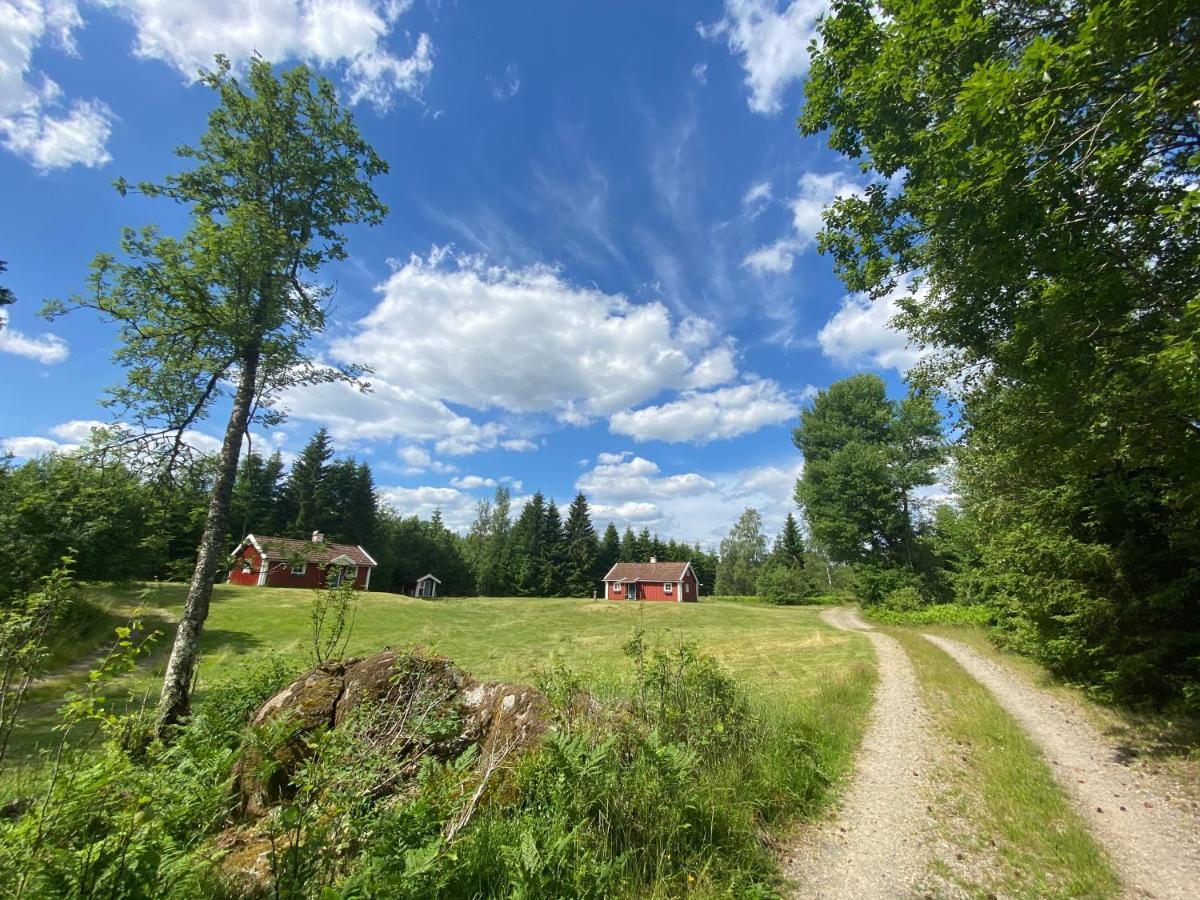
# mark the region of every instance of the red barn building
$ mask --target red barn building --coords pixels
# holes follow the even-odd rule
[[[649,563],[616,563],[604,578],[606,599],[650,600],[661,601],[698,602],[700,583],[688,562],[659,562],[652,558]]]
[[[360,546],[325,542],[322,534],[314,532],[311,541],[248,534],[234,552],[234,563],[229,573],[229,582],[237,585],[310,588],[338,585],[350,579],[359,590],[369,590],[371,571],[378,563]]]

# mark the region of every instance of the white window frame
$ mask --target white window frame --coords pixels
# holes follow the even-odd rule
[[[673,595],[674,591],[674,584],[670,582],[666,582],[664,585],[664,594]]]
[[[307,566],[307,561],[297,564],[293,564],[290,571],[293,577],[302,577],[306,574]]]
[[[612,585],[612,591],[615,595],[615,593],[622,593],[622,584],[619,582],[614,582]]]

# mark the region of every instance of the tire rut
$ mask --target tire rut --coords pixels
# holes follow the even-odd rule
[[[895,639],[871,629],[853,610],[839,609],[823,611],[822,618],[836,628],[863,633],[873,644],[878,663],[878,682],[875,699],[851,779],[835,819],[818,824],[793,851],[784,874],[797,885],[792,896],[804,900],[840,900],[852,898],[895,898],[921,896],[920,885],[927,872],[930,853],[928,808],[931,792],[929,777],[933,747],[928,719],[921,700],[919,684],[909,658]]]
[[[969,674],[990,691],[1002,707],[1013,716],[1044,753],[1055,776],[1071,798],[1118,869],[1127,897],[1161,900],[1189,900],[1200,895],[1200,818],[1171,806],[1172,787],[1155,775],[1120,763],[1115,746],[1086,721],[1076,709],[1034,686],[1019,674],[956,641],[924,633],[923,637],[950,655]]]

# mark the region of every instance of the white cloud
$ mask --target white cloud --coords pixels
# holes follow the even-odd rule
[[[818,341],[825,355],[846,365],[868,365],[878,368],[891,368],[904,373],[926,355],[927,351],[910,344],[908,336],[902,331],[892,326],[891,321],[900,311],[898,300],[910,292],[910,282],[906,279],[887,295],[873,302],[865,295],[851,294],[844,297],[839,309],[818,333]]]
[[[494,488],[499,484],[496,480],[492,478],[473,475],[464,475],[466,476],[452,478],[449,483],[454,487],[463,490],[475,490],[486,487],[489,488]]]
[[[705,493],[715,487],[714,483],[695,473],[664,476],[656,463],[636,455],[626,459],[627,454],[601,454],[595,467],[581,476],[576,483],[577,488],[602,502],[674,498]],[[622,457],[617,461],[612,461],[614,456]]]
[[[475,517],[477,498],[455,488],[428,486],[410,487],[386,486],[379,489],[380,498],[404,517],[415,515],[423,519],[430,518],[436,509],[441,511],[444,524],[453,531],[465,532]]]
[[[703,444],[716,439],[731,438],[786,421],[797,414],[797,404],[773,380],[757,379],[752,381],[715,390],[686,392],[677,399],[661,405],[617,413],[610,420],[610,429],[613,433],[628,435],[637,441],[659,440],[671,443],[690,442]]]
[[[707,63],[696,63],[692,68],[691,73],[694,80],[702,86],[707,85]]]
[[[68,452],[76,448],[48,438],[36,436],[15,436],[8,438],[0,439],[0,445],[6,453],[10,453],[17,458],[30,458],[53,452]]]
[[[0,311],[0,352],[13,354],[35,360],[47,365],[59,363],[67,359],[69,351],[66,341],[55,335],[32,337],[10,327],[7,314]]]
[[[790,238],[782,238],[749,253],[743,260],[742,265],[757,275],[762,275],[767,273],[781,274],[791,271],[795,255],[798,251],[799,246],[796,241]]]
[[[519,71],[514,63],[508,63],[502,76],[498,77],[487,76],[487,81],[493,98],[500,101],[512,98],[519,92],[521,85]]]
[[[815,245],[817,235],[823,226],[822,212],[837,199],[862,193],[862,187],[840,173],[835,172],[822,174],[808,172],[799,179],[797,194],[788,202],[792,215],[792,230],[790,234],[750,252],[743,260],[742,265],[758,275],[787,273],[792,269],[794,257]]]
[[[142,58],[159,60],[173,67],[190,82],[202,68],[211,68],[215,53],[225,54],[237,65],[242,65],[256,52],[275,63],[298,59],[322,67],[343,67],[350,104],[366,101],[383,110],[389,107],[398,93],[418,98],[432,70],[433,45],[428,35],[418,34],[411,56],[400,57],[388,50],[389,38],[395,39],[397,21],[411,6],[411,0],[264,0],[254,3],[231,3],[226,0],[103,0],[104,4],[131,22],[136,31],[135,54]]]
[[[745,208],[753,208],[771,200],[773,196],[771,183],[768,181],[763,181],[754,184],[747,190],[742,200],[742,206]]]
[[[762,513],[768,537],[778,532],[788,511],[795,511],[793,497],[795,482],[803,465],[797,453],[794,458],[780,464],[756,466],[724,473],[702,475],[697,473],[663,474],[656,463],[640,457],[608,463],[601,462],[578,478],[576,487],[588,494],[594,516],[599,524],[611,520],[619,527],[647,527],[663,535],[715,545],[747,506],[754,506]]]
[[[621,463],[628,457],[633,455],[631,451],[623,451],[618,453],[602,452],[596,458],[597,463],[603,465],[611,465]],[[582,460],[582,464],[588,464],[589,460]]]
[[[503,449],[513,452],[526,452],[533,451],[538,449],[538,445],[531,440],[521,438],[519,439],[509,439],[500,441],[499,446]]]
[[[94,429],[102,428],[120,431],[124,426],[117,423],[94,420],[70,420],[48,428],[53,438],[42,436],[16,436],[4,439],[0,442],[7,451],[18,457],[26,458],[50,452],[71,453],[77,450],[91,438]],[[183,434],[183,443],[199,453],[211,455],[221,451],[222,440],[200,431],[188,429]],[[255,440],[262,439],[256,435]]]
[[[556,269],[538,265],[517,269],[486,265],[482,260],[435,248],[427,260],[415,256],[398,268],[381,288],[382,300],[356,327],[354,335],[334,342],[331,350],[338,359],[366,364],[398,395],[437,399],[443,415],[455,416],[440,400],[481,410],[500,409],[519,414],[549,413],[564,423],[580,424],[648,400],[664,390],[713,385],[736,375],[730,347],[708,347],[715,331],[707,322],[686,320],[676,328],[668,311],[661,303],[633,304],[623,297],[569,284]],[[499,441],[508,450],[534,449],[529,439],[510,437]],[[356,415],[359,432],[371,417]]]
[[[618,520],[631,524],[656,522],[662,518],[662,512],[657,504],[630,501],[616,505],[608,505],[601,503],[590,506],[590,511],[595,518],[602,519]]]
[[[95,420],[71,420],[52,427],[49,430],[55,437],[73,446],[77,446],[90,439],[93,429],[109,427],[113,424]]]
[[[33,71],[33,53],[43,42],[50,40],[64,53],[76,55],[72,32],[83,24],[75,3],[65,0],[16,0],[0,8],[0,141],[7,150],[29,161],[39,170],[47,171],[79,164],[97,168],[111,160],[106,148],[114,116],[105,104],[97,100],[75,100],[68,106],[58,85],[46,76]]]
[[[745,82],[750,91],[748,103],[752,111],[766,115],[776,114],[782,109],[784,93],[788,86],[802,78],[808,70],[810,41],[815,37],[815,20],[828,6],[827,0],[791,0],[781,9],[777,0],[726,0],[723,19],[710,25],[700,24],[696,27],[702,36],[711,40],[724,39],[731,53],[740,58],[745,73]]]
[[[407,388],[400,388],[381,379],[372,378],[370,392],[364,393],[345,383],[322,384],[293,390],[282,398],[281,404],[293,417],[324,424],[336,440],[352,443],[361,441],[400,438],[412,441],[433,441],[438,452],[453,455],[466,454],[497,447],[504,430],[501,425],[494,423],[477,424],[469,418],[453,411],[444,403]]]
[[[435,460],[426,448],[411,446],[406,446],[398,449],[397,454],[405,466],[403,470],[405,474],[417,474],[427,471],[431,471],[442,474],[447,474],[457,470],[455,466]]]

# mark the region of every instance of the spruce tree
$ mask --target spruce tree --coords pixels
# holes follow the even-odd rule
[[[604,573],[598,575],[600,546],[591,519],[587,499],[583,493],[578,493],[569,508],[564,534],[565,548],[565,591],[568,596],[587,597],[596,589],[597,581]],[[610,522],[609,528],[613,541],[619,541],[615,528]]]
[[[597,579],[603,578],[613,566],[621,557],[621,540],[615,524],[609,522],[599,547],[597,567]]]
[[[285,494],[289,517],[287,529],[289,536],[308,540],[312,532],[320,529],[320,516],[323,493],[322,487],[328,462],[333,455],[333,451],[327,430],[323,426],[314,435],[301,452],[289,475]]]
[[[542,549],[541,572],[540,581],[542,589],[538,592],[542,596],[563,596],[565,592],[563,581],[563,572],[565,568],[565,549],[562,519],[555,502],[552,498],[547,505],[543,526],[541,545]]]
[[[772,552],[773,560],[790,568],[800,569],[805,565],[803,541],[796,521],[793,514],[788,512],[784,525],[777,538]]]
[[[639,562],[638,554],[637,540],[631,527],[628,525],[621,539],[620,552],[620,562]]]
[[[512,530],[512,554],[513,586],[518,596],[536,596],[543,590],[545,558],[543,543],[546,531],[546,507],[544,495],[539,490],[527,502]]]

